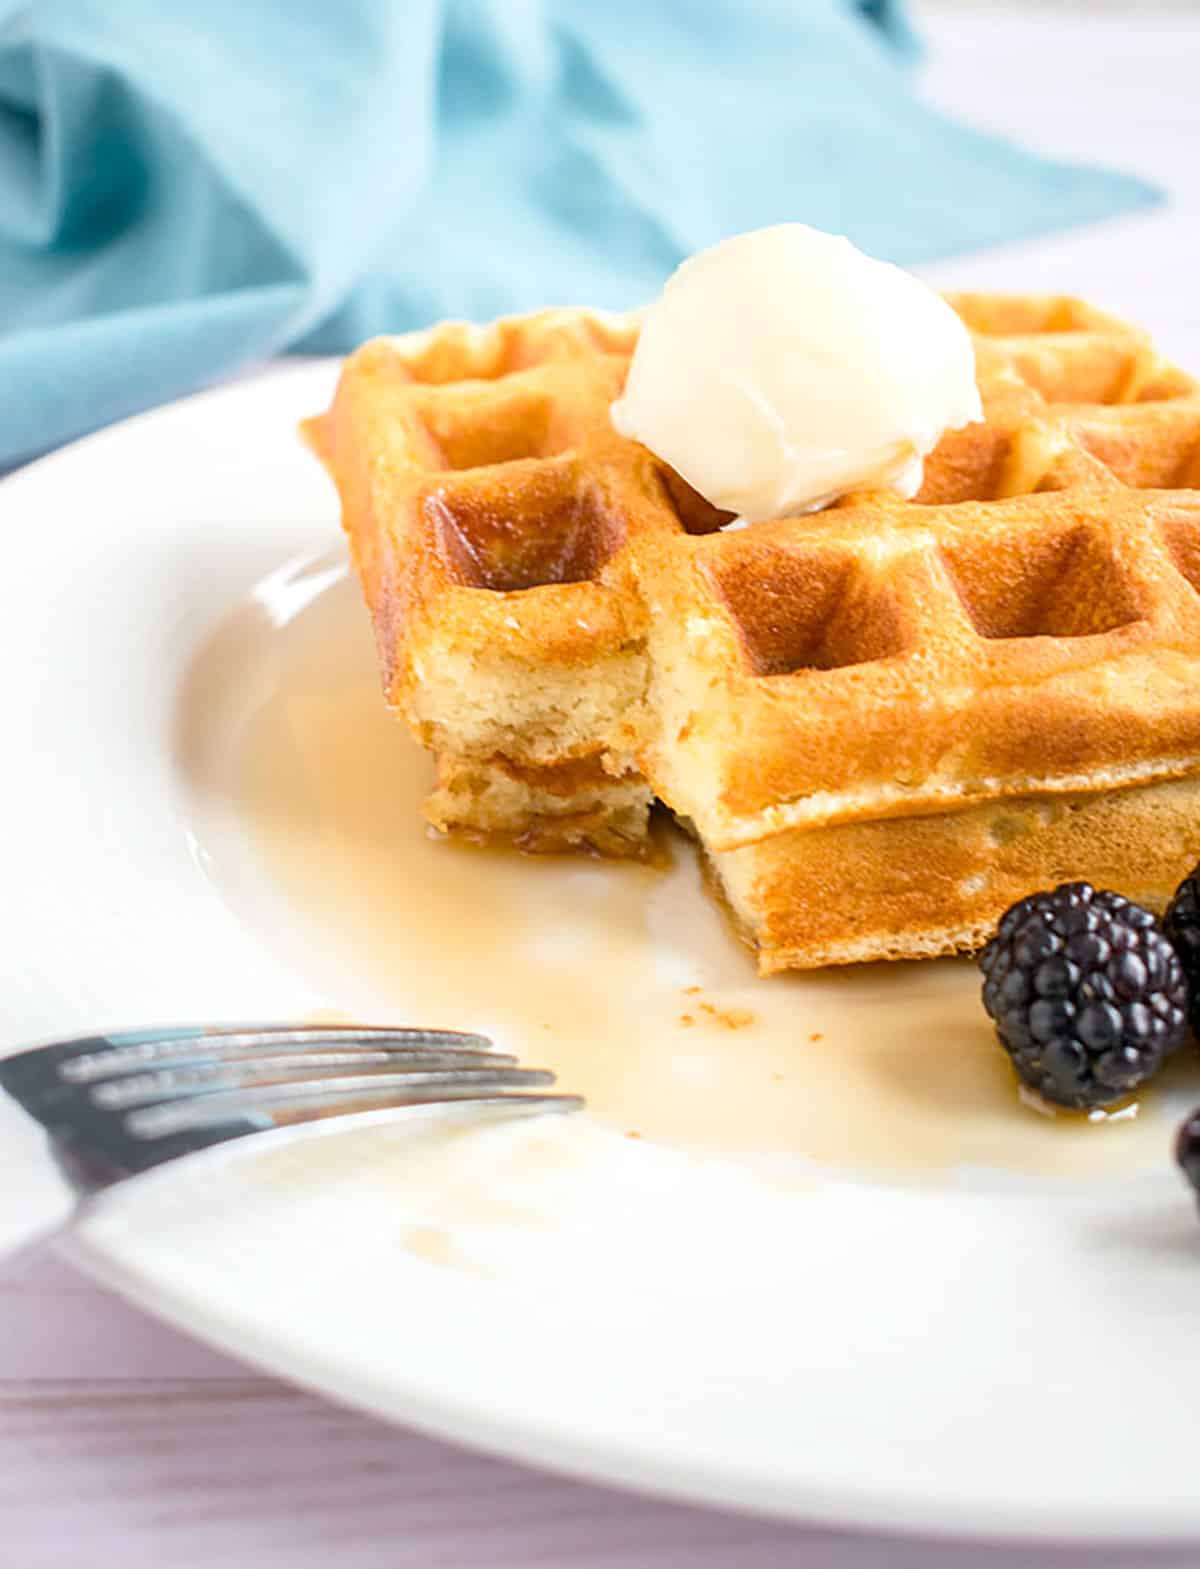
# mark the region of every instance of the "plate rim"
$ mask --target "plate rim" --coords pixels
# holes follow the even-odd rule
[[[682,1505],[780,1521],[812,1529],[896,1535],[945,1543],[1075,1547],[1106,1545],[1122,1549],[1189,1545],[1200,1541],[1199,1517],[1181,1512],[1176,1522],[1165,1518],[1161,1509],[1135,1524],[1126,1510],[1082,1520],[1073,1512],[1031,1500],[1026,1521],[1017,1523],[1008,1509],[938,1499],[936,1512],[890,1491],[826,1488],[823,1495],[800,1500],[761,1478],[731,1475],[718,1467],[702,1474],[694,1463],[670,1464],[654,1456],[655,1474],[646,1472],[646,1457],[634,1452],[616,1453],[567,1434],[475,1411],[455,1400],[434,1401],[410,1392],[393,1403],[379,1397],[362,1381],[249,1332],[195,1301],[125,1266],[80,1233],[68,1233],[55,1241],[54,1250],[93,1280],[165,1322],[258,1371],[383,1422],[568,1479]]]

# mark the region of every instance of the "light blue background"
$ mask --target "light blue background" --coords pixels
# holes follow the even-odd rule
[[[908,69],[914,43],[894,0],[263,0],[46,0],[30,8],[0,0],[0,462],[16,460],[286,347],[340,350],[375,332],[571,301],[621,308],[650,296],[682,256],[734,231],[792,218],[844,233],[877,255],[912,263],[1107,215],[1152,198],[1150,186],[1123,175],[1047,162],[946,120],[921,105]]]

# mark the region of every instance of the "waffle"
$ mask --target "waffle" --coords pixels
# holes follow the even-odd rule
[[[367,344],[347,361],[331,411],[306,424],[306,437],[331,470],[376,633],[387,699],[437,757],[438,782],[427,809],[434,825],[540,849],[588,848],[622,856],[646,852],[650,806],[658,798],[698,837],[716,885],[766,970],[973,949],[1013,897],[1066,877],[1087,877],[1159,902],[1200,853],[1200,383],[1161,360],[1145,334],[1071,298],[950,295],[973,337],[985,420],[942,439],[914,502],[864,490],[815,515],[736,530],[653,454],[613,432],[608,415],[637,340],[638,318],[555,310],[479,328],[457,324]]]

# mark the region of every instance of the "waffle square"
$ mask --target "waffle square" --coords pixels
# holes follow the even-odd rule
[[[1065,877],[1088,876],[1161,901],[1200,849],[1200,384],[1163,360],[1145,334],[1071,298],[950,295],[973,337],[985,421],[944,437],[913,503],[863,490],[821,513],[737,530],[648,450],[615,434],[608,417],[637,340],[638,318],[559,309],[479,328],[456,324],[367,344],[347,361],[332,407],[305,431],[337,483],[354,558],[375,628],[387,700],[438,758],[438,784],[427,809],[435,825],[534,847],[642,854],[652,802],[662,800],[699,838],[717,884],[765,970],[973,948],[1013,897]]]

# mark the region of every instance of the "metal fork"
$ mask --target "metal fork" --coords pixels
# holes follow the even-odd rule
[[[0,1059],[0,1216],[0,1255],[67,1225],[84,1201],[128,1178],[227,1142],[270,1133],[278,1140],[344,1127],[351,1121],[380,1120],[404,1110],[462,1106],[513,1111],[568,1111],[582,1106],[581,1097],[547,1092],[555,1076],[546,1070],[522,1068],[513,1056],[493,1051],[488,1037],[451,1031],[368,1027],[267,1025],[178,1028],[99,1035],[46,1044]]]

